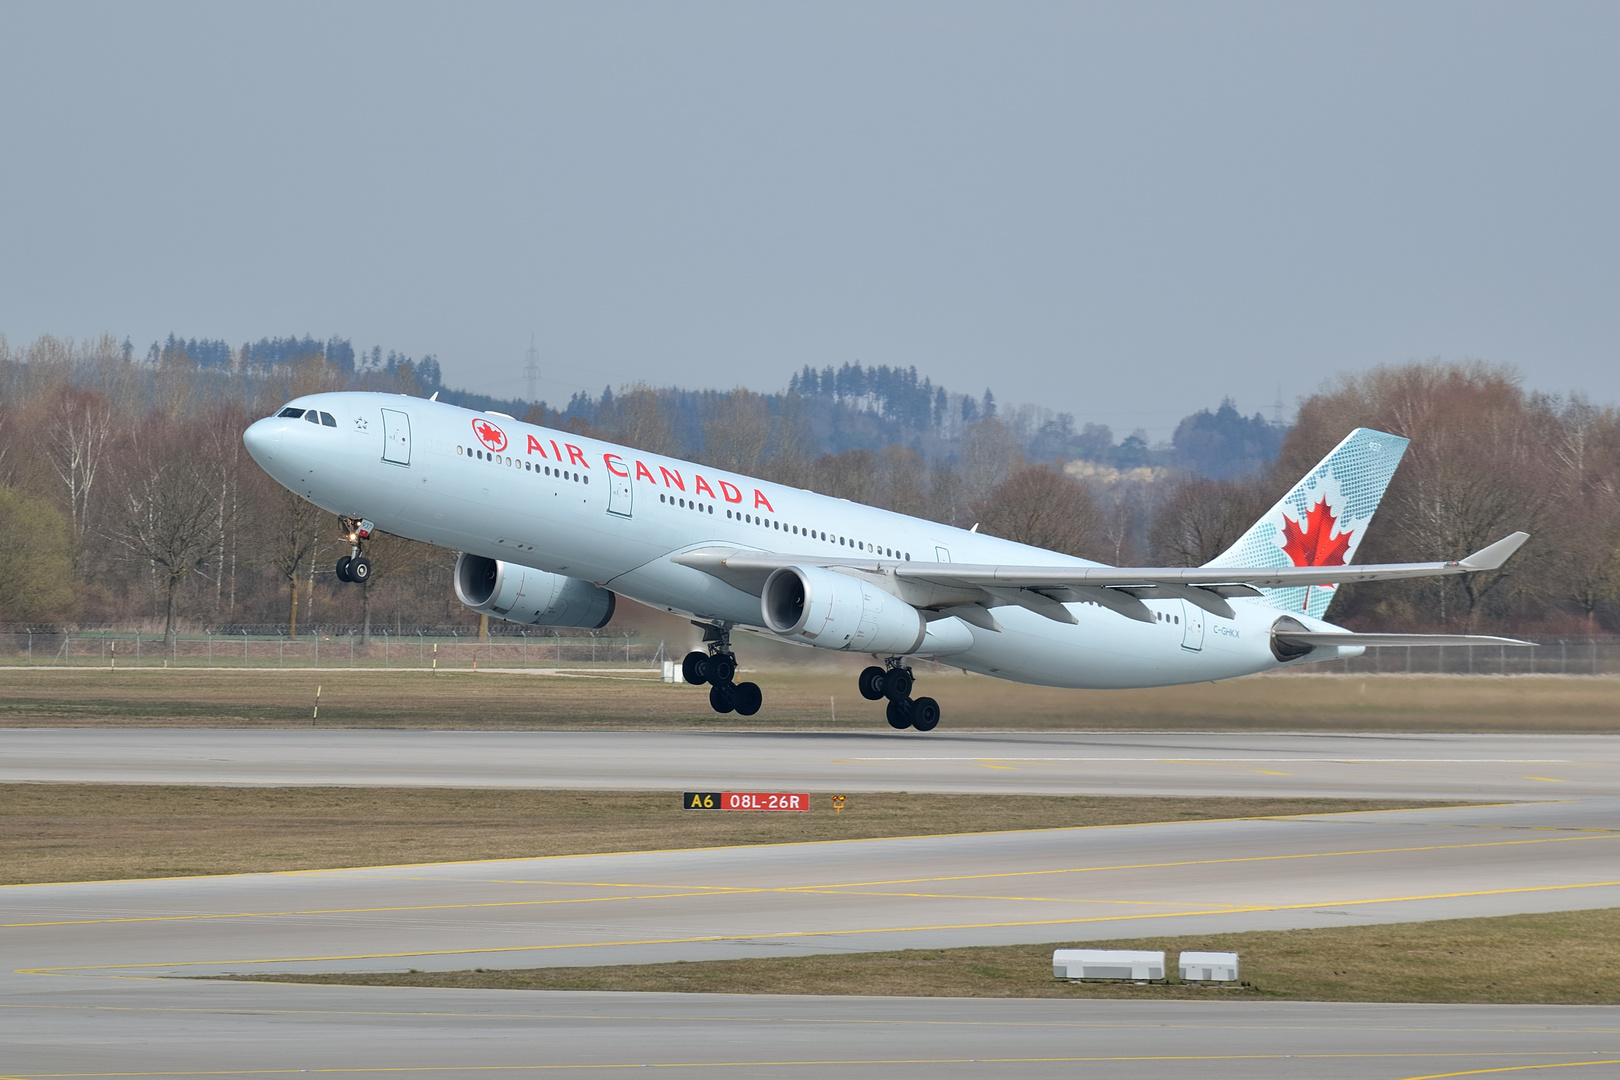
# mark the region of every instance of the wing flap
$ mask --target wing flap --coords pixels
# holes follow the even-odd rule
[[[1286,643],[1307,646],[1424,647],[1439,647],[1463,645],[1505,646],[1535,646],[1534,642],[1489,635],[1457,635],[1294,631],[1280,630],[1273,633],[1273,639]]]

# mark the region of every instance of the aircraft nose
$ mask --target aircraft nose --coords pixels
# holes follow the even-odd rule
[[[243,434],[244,444],[250,455],[263,466],[281,446],[284,424],[279,418],[264,418],[250,425]]]

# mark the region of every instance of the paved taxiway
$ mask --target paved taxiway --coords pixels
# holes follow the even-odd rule
[[[1046,1075],[1407,1077],[1556,1065],[1580,1075],[1620,1075],[1620,1010],[1600,1008],[1428,1007],[1249,1002],[1155,1003],[556,994],[199,983],[153,976],[254,971],[499,967],[1062,940],[1620,906],[1620,740],[1599,737],[1183,735],[875,736],[535,733],[77,731],[3,733],[0,778],[213,783],[386,783],[665,788],[738,785],[849,789],[1342,794],[1541,800],[1472,807],[314,872],[0,888],[0,1076],[408,1071],[428,1077],[659,1065],[726,1068],[726,1075]]]
[[[800,788],[809,790],[1301,796],[1446,799],[1540,799],[1620,793],[1620,737],[1555,735],[1111,733],[977,733],[557,732],[468,732],[278,729],[82,729],[0,730],[0,781],[220,784],[350,784],[422,786],[673,790]]]

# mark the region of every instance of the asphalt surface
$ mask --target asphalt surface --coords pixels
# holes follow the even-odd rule
[[[808,790],[1301,796],[1444,799],[1540,799],[1620,793],[1620,737],[1584,735],[1404,735],[1160,733],[975,733],[479,732],[289,729],[73,729],[0,730],[0,781],[287,785],[292,784],[668,790],[803,788]]]
[[[1081,941],[1150,934],[1396,921],[1620,905],[1620,739],[1577,737],[1055,735],[955,737],[546,733],[42,731],[0,732],[0,779],[234,783],[411,783],[679,789],[685,787],[1302,794],[1538,799],[1473,807],[218,877],[0,887],[0,1077],[273,1075],[322,1071],[451,1077],[661,1067],[738,1076],[1016,1076],[1417,1077],[1554,1067],[1571,1075],[1620,1076],[1620,1009],[1583,1007],[1377,1006],[1251,1001],[1166,1002],[836,998],[507,992],[196,982],[172,976],[230,972],[437,969],[606,963],[1015,942]]]

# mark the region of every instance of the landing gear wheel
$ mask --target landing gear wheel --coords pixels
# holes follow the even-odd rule
[[[709,681],[708,674],[709,656],[702,652],[694,651],[687,654],[682,660],[682,674],[685,682],[692,685],[703,685]]]
[[[868,700],[881,700],[884,696],[884,683],[886,674],[884,668],[873,665],[863,670],[859,675],[858,684],[861,695]]]
[[[936,700],[930,697],[922,697],[914,700],[911,704],[910,713],[912,725],[917,731],[931,731],[938,725],[941,715],[940,707]]]
[[[736,707],[734,697],[733,688],[725,685],[713,685],[710,691],[709,698],[711,706],[715,712],[723,714],[732,712]]]
[[[882,687],[883,694],[893,702],[903,701],[909,698],[914,684],[914,676],[909,668],[897,667],[884,672],[883,676]]]
[[[725,653],[718,653],[707,658],[706,674],[709,682],[715,685],[726,685],[733,683],[737,668],[735,656]]]
[[[364,555],[350,560],[347,569],[349,579],[355,583],[363,584],[368,581],[371,571],[371,564]]]
[[[745,682],[732,687],[730,698],[733,706],[738,715],[745,716],[751,716],[758,712],[762,703],[762,693],[758,685],[752,682]]]
[[[914,724],[912,703],[906,699],[890,700],[886,712],[888,722],[893,729],[902,730],[910,727]]]
[[[350,568],[352,561],[351,556],[344,556],[337,561],[335,568],[335,575],[338,581],[343,582],[350,582],[353,580],[350,574]]]

